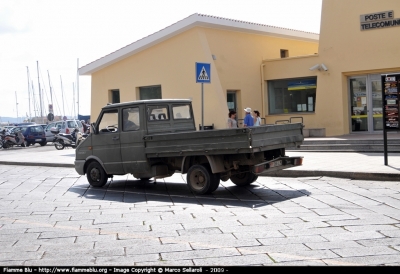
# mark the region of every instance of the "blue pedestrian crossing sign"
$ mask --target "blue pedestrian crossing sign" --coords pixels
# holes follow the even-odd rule
[[[196,83],[210,83],[211,81],[211,67],[210,63],[197,63],[196,61]]]

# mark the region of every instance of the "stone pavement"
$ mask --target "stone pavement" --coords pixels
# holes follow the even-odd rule
[[[99,189],[91,188],[84,177],[77,174],[72,167],[59,167],[14,165],[0,165],[0,266],[192,266],[400,266],[400,181],[373,181],[342,179],[323,177],[286,178],[282,177],[259,177],[255,183],[247,187],[238,187],[229,181],[223,182],[212,195],[196,196],[191,193],[185,183],[185,176],[176,173],[171,177],[145,183],[130,176],[117,176],[104,187]]]

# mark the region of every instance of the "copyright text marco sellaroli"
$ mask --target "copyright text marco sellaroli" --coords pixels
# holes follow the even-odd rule
[[[186,268],[182,267],[178,268],[165,267],[163,268],[159,268],[158,271],[160,273],[164,273],[162,272],[168,273],[172,273],[177,272],[177,273],[181,272],[188,273],[199,272],[203,272],[202,267],[195,268],[191,267]]]

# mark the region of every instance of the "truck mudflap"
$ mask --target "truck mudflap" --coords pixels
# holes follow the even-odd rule
[[[283,157],[276,158],[270,161],[265,162],[255,165],[252,170],[254,174],[259,175],[266,173],[297,166],[301,166],[303,161],[303,157],[302,156],[292,157],[283,156]]]

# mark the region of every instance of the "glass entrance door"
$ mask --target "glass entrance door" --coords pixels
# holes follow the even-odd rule
[[[350,86],[351,108],[351,118],[352,132],[368,131],[368,127],[367,110],[368,109],[367,104],[368,101],[366,89],[366,77],[359,77],[355,78],[350,78]]]
[[[370,75],[371,88],[371,92],[372,96],[371,95],[372,103],[372,123],[373,131],[378,131],[383,130],[383,116],[382,118],[383,105],[381,77],[380,73],[379,75]]]
[[[373,75],[369,75],[357,77],[353,77],[349,79],[351,106],[351,132],[371,132],[378,131],[383,129],[382,120],[382,98],[380,74]]]

